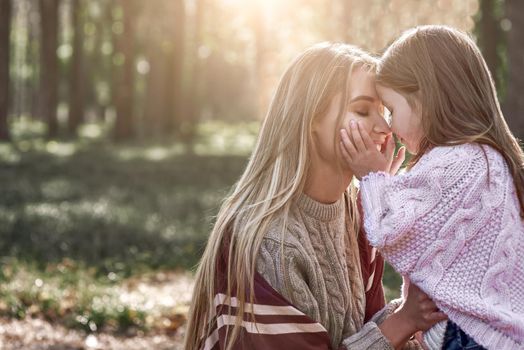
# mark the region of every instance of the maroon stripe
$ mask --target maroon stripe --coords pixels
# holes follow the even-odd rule
[[[254,278],[254,294],[253,303],[260,304],[275,306],[295,306],[287,300],[282,296],[256,271]],[[227,294],[227,288],[218,288],[217,293]],[[246,293],[246,302],[250,302],[250,292],[248,287]],[[232,289],[232,296],[236,297],[235,291],[236,290]],[[218,287],[225,287],[225,283],[221,283]],[[225,280],[225,276],[221,276],[224,280]]]
[[[267,315],[262,315],[256,314],[255,317],[256,322],[265,323],[305,323],[303,324],[312,323],[318,323],[306,315],[283,315],[279,314]],[[217,307],[217,315],[229,315],[229,308],[226,306],[220,305],[222,306]],[[248,312],[244,312],[243,320],[253,322],[253,316]],[[231,307],[231,311],[230,315],[236,316],[238,313],[238,309],[235,307]]]
[[[240,335],[233,348],[234,349],[248,349],[252,350],[273,349],[300,350],[326,350],[330,349],[329,340],[327,333],[293,333],[273,335],[265,334],[257,334],[249,333],[242,329]],[[219,337],[220,349],[225,349],[225,339],[227,327],[222,327],[219,331]],[[231,334],[233,327],[231,326],[229,330],[230,334]]]

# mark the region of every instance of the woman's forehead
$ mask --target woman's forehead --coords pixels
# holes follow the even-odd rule
[[[363,68],[359,67],[354,70],[351,77],[351,94],[350,98],[353,99],[359,96],[368,96],[374,99],[378,99],[378,96],[375,83],[375,74]]]

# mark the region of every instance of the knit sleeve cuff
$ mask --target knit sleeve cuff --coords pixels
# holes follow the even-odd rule
[[[385,192],[384,189],[391,177],[388,173],[382,172],[376,172],[365,175],[360,183],[360,191],[364,216],[364,225],[368,239],[373,246],[378,247],[383,247],[386,238],[380,234],[383,230],[380,230],[380,221],[387,215],[388,209],[385,205],[383,196]]]
[[[441,349],[443,344],[447,325],[449,323],[446,321],[441,321],[435,325],[427,331],[423,333],[423,338],[419,341],[423,341],[426,345],[428,349]]]
[[[423,346],[416,340],[409,340],[402,348],[402,350],[425,350]]]
[[[382,309],[375,314],[370,320],[370,321],[375,323],[379,325],[382,324],[385,319],[395,312],[402,303],[404,301],[401,298],[393,300],[389,303]]]
[[[381,350],[395,350],[392,346],[382,333],[375,322],[367,322],[362,328],[359,332],[343,340],[342,343],[345,349],[349,350],[356,349]]]

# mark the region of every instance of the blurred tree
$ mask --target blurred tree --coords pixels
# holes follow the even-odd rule
[[[168,59],[170,70],[168,73],[168,84],[167,90],[171,92],[171,98],[168,98],[168,103],[170,103],[171,115],[167,122],[166,128],[170,132],[178,131],[179,125],[185,111],[183,93],[184,95],[183,84],[184,58],[185,52],[184,48],[185,42],[186,13],[184,0],[175,0],[170,2],[173,4],[173,20],[170,22],[173,24],[171,32],[172,48],[170,52],[171,57]]]
[[[196,0],[193,22],[193,35],[191,39],[191,51],[188,59],[191,64],[190,69],[190,76],[186,99],[187,103],[187,108],[184,113],[180,127],[180,133],[184,142],[189,146],[188,150],[191,152],[193,151],[192,147],[196,136],[196,129],[200,116],[200,82],[202,68],[200,63],[199,50],[201,47],[203,39],[203,21],[205,4],[206,0]]]
[[[27,89],[28,90],[26,98],[22,103],[28,110],[27,114],[34,117],[39,115],[39,89],[38,80],[40,67],[39,64],[40,53],[39,55],[40,45],[39,46],[40,31],[39,8],[38,3],[29,0],[28,19],[27,44],[25,58],[27,60],[27,64],[31,69],[31,73],[27,83],[28,84]]]
[[[57,54],[58,44],[58,26],[59,20],[58,16],[59,0],[40,0],[41,40],[40,74],[39,107],[39,112],[48,125],[48,138],[56,137],[58,132],[57,110],[58,98],[58,58]]]
[[[168,113],[167,102],[169,93],[166,89],[167,81],[171,79],[167,74],[169,62],[166,57],[169,51],[169,46],[171,45],[168,41],[169,32],[167,31],[168,23],[168,19],[160,15],[166,11],[166,1],[160,1],[150,2],[146,4],[148,12],[147,20],[149,24],[147,29],[149,34],[145,45],[149,69],[147,77],[147,84],[144,111],[144,116],[146,132],[151,135],[157,136],[164,131]]]
[[[254,62],[256,74],[255,74],[257,97],[258,95],[258,103],[257,110],[259,119],[263,118],[267,109],[270,98],[269,93],[269,88],[266,83],[266,80],[268,76],[267,68],[268,50],[268,30],[266,27],[266,23],[263,10],[260,1],[255,1],[252,6],[251,22],[253,26],[255,54],[255,62]]]
[[[104,50],[109,51],[106,46],[111,37],[106,34],[112,30],[112,22],[111,7],[109,1],[97,1],[94,5],[91,3],[87,4],[91,6],[96,6],[96,15],[91,14],[87,11],[85,20],[91,29],[92,34],[90,50],[84,54],[88,59],[84,62],[84,71],[87,72],[87,79],[92,80],[87,87],[85,95],[87,106],[95,111],[94,115],[103,119],[105,115],[107,106],[110,100],[108,90],[109,89],[110,75],[107,66],[112,56],[104,54]]]
[[[153,132],[156,136],[176,131],[177,123],[183,113],[182,82],[184,46],[185,12],[183,0],[165,0],[161,1],[148,3],[148,26],[147,55],[150,69],[147,84],[147,94],[145,104],[145,120],[148,120],[149,132]]]
[[[83,19],[84,11],[84,0],[73,0],[71,8],[71,13],[73,29],[73,45],[72,60],[69,75],[70,80],[69,97],[70,97],[69,104],[68,131],[70,136],[75,136],[79,125],[83,120],[85,105],[85,88],[86,84],[84,70],[84,56],[85,54],[83,46],[84,42],[84,23]]]
[[[480,5],[477,22],[476,31],[478,34],[478,42],[489,69],[498,88],[500,82],[498,78],[501,62],[498,53],[498,48],[501,42],[501,31],[496,9],[496,0],[480,0]]]
[[[116,140],[123,140],[131,138],[134,134],[134,96],[135,74],[135,34],[134,21],[136,14],[136,7],[137,5],[135,0],[117,0],[122,12],[122,32],[118,37],[116,41],[117,47],[117,61],[122,61],[121,68],[116,87],[116,120],[114,134]]]
[[[114,132],[115,139],[126,139],[143,129],[151,128],[159,134],[171,134],[174,130],[181,141],[191,144],[195,137],[198,124],[205,119],[219,119],[231,121],[254,119],[263,115],[268,106],[270,97],[284,68],[295,55],[313,43],[325,40],[344,40],[375,52],[379,51],[405,28],[422,23],[444,23],[468,31],[473,28],[472,16],[478,11],[479,0],[440,0],[435,2],[412,0],[380,0],[365,2],[350,0],[291,0],[282,2],[277,0],[162,0],[148,1],[126,0],[67,0],[62,2],[60,17],[45,15],[57,7],[60,0],[19,0],[13,2],[11,72],[12,103],[11,116],[38,115],[50,124],[50,133],[57,133],[57,103],[70,105],[70,131],[74,130],[83,117],[88,121],[97,115],[109,117],[106,121],[115,121]],[[70,75],[59,83],[59,94],[55,89],[62,66]],[[493,3],[500,8],[504,0],[484,0],[484,4]],[[50,40],[58,22],[59,39]],[[37,111],[30,111],[33,98],[37,96]],[[62,43],[58,47],[58,63],[46,63],[51,59],[56,60],[57,42]],[[481,19],[498,30],[488,16]],[[137,118],[136,110],[144,110],[144,117]],[[504,68],[505,57],[498,52]],[[496,20],[502,18],[497,12],[492,17]],[[70,7],[85,9],[69,11]],[[478,29],[490,27],[477,24]],[[77,30],[69,22],[76,22]]]
[[[506,117],[509,125],[514,134],[523,141],[524,139],[524,99],[522,96],[524,93],[524,47],[523,43],[524,31],[524,1],[520,0],[505,0],[506,8],[506,14],[510,24],[507,40],[508,70],[508,81],[506,98],[504,108]]]
[[[92,67],[97,70],[97,71],[100,76],[101,86],[103,87],[101,90],[99,104],[100,102],[100,111],[99,115],[105,118],[107,110],[113,107],[115,99],[114,97],[115,91],[116,75],[113,68],[113,58],[116,44],[115,37],[113,30],[113,9],[114,7],[113,0],[106,0],[103,4],[99,27],[97,27],[97,33],[102,34],[101,48],[98,52],[99,57],[90,63],[93,64],[100,61],[100,65]]]
[[[9,104],[9,97],[10,99],[9,90],[10,82],[9,75],[10,41],[11,13],[11,0],[1,0],[0,3],[0,140],[9,140],[8,122]]]

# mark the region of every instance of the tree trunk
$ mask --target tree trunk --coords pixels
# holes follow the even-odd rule
[[[497,47],[500,40],[500,28],[497,20],[494,15],[495,9],[495,0],[480,0],[480,18],[477,24],[479,26],[478,30],[479,34],[479,44],[493,79],[498,87],[499,82],[497,73],[500,65],[499,57],[497,51]]]
[[[48,126],[48,138],[56,137],[58,133],[57,111],[58,97],[58,59],[57,55],[58,41],[58,16],[59,0],[40,0],[41,30],[42,41],[41,42],[40,89],[39,95],[40,97],[40,112]]]
[[[183,111],[182,81],[184,45],[185,13],[183,0],[162,0],[162,1],[149,4],[147,13],[152,22],[148,24],[149,29],[148,35],[148,58],[150,69],[147,78],[147,93],[144,111],[144,119],[149,120],[147,133],[156,137],[173,134],[177,130]]]
[[[111,14],[107,15],[103,15],[95,21],[91,19],[94,23],[95,27],[93,51],[88,56],[88,61],[83,61],[85,74],[88,75],[89,84],[86,88],[85,95],[85,103],[89,106],[88,109],[94,109],[96,120],[104,120],[105,113],[109,100],[106,96],[105,100],[100,100],[97,89],[97,82],[107,81],[110,86],[110,79],[106,79],[111,77],[110,71],[107,67],[107,62],[103,59],[105,58],[102,53],[102,47],[106,36],[106,32],[111,30],[112,24],[112,19]],[[107,2],[103,2],[101,6],[102,11],[110,11],[112,7]]]
[[[184,112],[183,83],[183,77],[185,33],[185,11],[184,0],[173,0],[173,12],[174,18],[172,22],[172,49],[168,58],[168,67],[170,67],[168,75],[167,83],[166,91],[172,91],[171,98],[168,97],[168,104],[169,117],[167,120],[166,128],[170,133],[177,132]]]
[[[118,49],[124,60],[121,70],[117,85],[116,102],[116,107],[115,140],[122,140],[129,139],[134,135],[133,129],[134,117],[133,113],[134,97],[135,67],[134,63],[135,55],[135,39],[133,23],[135,15],[135,8],[136,4],[134,0],[119,0],[123,13],[123,32],[117,40]]]
[[[11,0],[0,0],[0,140],[9,140],[8,118],[9,108],[9,84],[10,86],[9,71],[10,45],[11,6]]]
[[[196,129],[199,121],[200,113],[199,103],[200,95],[200,72],[201,68],[198,50],[202,41],[202,36],[203,14],[205,6],[205,0],[196,0],[194,20],[194,25],[192,43],[192,51],[190,57],[190,62],[192,62],[191,70],[190,83],[188,88],[187,105],[186,112],[183,117],[183,121],[180,126],[182,139],[188,147],[189,152],[193,152],[193,145],[196,134]]]
[[[107,55],[103,61],[104,63],[104,70],[103,70],[108,87],[108,98],[106,108],[116,111],[118,76],[114,61],[115,53],[117,49],[118,39],[112,28],[114,24],[114,15],[115,4],[114,0],[107,0],[105,9],[105,15],[103,18],[103,25],[109,29],[105,32],[111,44],[112,50],[111,54]],[[105,117],[104,121],[108,120]],[[104,114],[104,117],[108,116]]]
[[[524,94],[524,46],[522,41],[524,36],[524,1],[520,0],[506,0],[506,13],[508,18],[511,22],[511,28],[508,34],[507,40],[508,68],[508,83],[507,94],[505,104],[505,116],[508,122],[510,128],[515,135],[522,140],[524,139],[524,99],[522,95]]]
[[[28,13],[27,47],[26,48],[25,59],[26,63],[29,67],[33,67],[34,71],[31,78],[27,84],[27,93],[26,103],[23,103],[28,115],[32,118],[42,117],[39,114],[39,71],[40,73],[39,60],[40,57],[39,52],[40,31],[39,10],[38,2],[29,1],[30,7]]]
[[[83,0],[73,0],[71,8],[74,34],[73,39],[73,51],[70,74],[70,97],[69,106],[68,131],[70,136],[76,136],[77,129],[83,119],[85,104],[85,79],[83,58],[84,54],[83,45],[84,40],[83,29],[83,25],[84,23],[82,19],[83,9]]]
[[[168,110],[167,106],[171,100],[167,94],[172,90],[166,91],[165,86],[170,78],[166,73],[167,67],[170,62],[167,62],[164,51],[161,47],[162,40],[152,40],[148,51],[150,69],[147,78],[147,86],[145,106],[144,120],[149,121],[145,124],[147,135],[158,137],[166,131],[165,129]]]
[[[255,43],[255,66],[256,88],[258,92],[257,105],[257,114],[259,119],[262,120],[265,114],[269,100],[269,95],[266,82],[268,76],[266,67],[267,61],[267,30],[263,15],[263,11],[259,3],[253,6],[252,20]]]

